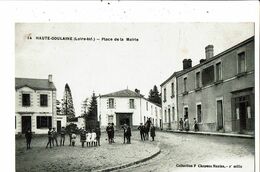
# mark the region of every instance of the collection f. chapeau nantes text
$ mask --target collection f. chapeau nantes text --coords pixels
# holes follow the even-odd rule
[[[125,41],[132,42],[138,42],[139,40],[139,38],[126,37],[122,38],[124,37],[76,37],[64,36],[66,37],[60,36],[36,36],[34,37],[30,35],[26,37],[28,38],[27,39],[31,40],[35,39],[34,40],[58,41],[91,41],[114,42],[121,42]]]
[[[181,167],[196,168],[243,168],[242,165],[228,165],[212,164],[176,164],[176,167]]]

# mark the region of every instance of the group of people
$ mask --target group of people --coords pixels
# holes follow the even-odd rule
[[[186,130],[184,131],[189,131],[190,130],[190,126],[188,117],[185,117],[183,122],[182,118],[180,118],[179,125],[179,130],[181,131]],[[196,118],[194,118],[193,127],[193,128],[195,132],[198,131],[199,131],[198,124]]]
[[[95,130],[87,131],[83,128],[80,134],[80,140],[82,147],[84,147],[85,142],[87,147],[94,146],[98,146],[96,145],[100,146],[100,141],[101,131],[99,127],[98,126]]]
[[[123,135],[124,139],[123,144],[131,144],[131,138],[132,134],[131,133],[131,129],[129,125],[125,124],[122,127],[123,131]],[[107,125],[106,131],[108,136],[108,143],[110,144],[115,143],[114,138],[114,123],[108,123],[108,127]]]
[[[140,133],[141,139],[142,141],[149,140],[149,133],[150,131],[150,135],[152,139],[152,141],[154,141],[155,133],[155,128],[150,119],[149,117],[148,119],[144,125],[142,124],[144,123],[140,123],[140,127],[139,125],[137,129],[141,132]]]
[[[54,148],[54,144],[55,142],[56,146],[59,146],[58,141],[58,136],[59,134],[60,136],[60,146],[64,146],[66,131],[65,132],[65,127],[62,127],[60,132],[58,135],[58,133],[55,128],[49,128],[48,135],[48,141],[46,147],[47,149],[48,147],[52,148],[52,145]]]

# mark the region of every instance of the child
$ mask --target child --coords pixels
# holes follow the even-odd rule
[[[87,143],[86,144],[88,148],[90,146],[91,138],[91,134],[88,130],[86,133],[86,141]]]
[[[75,133],[72,133],[72,137],[71,135],[72,139],[71,140],[73,148],[75,146],[76,138],[77,137]]]
[[[96,138],[96,134],[93,129],[91,133],[91,138],[92,146],[96,146],[97,144]]]

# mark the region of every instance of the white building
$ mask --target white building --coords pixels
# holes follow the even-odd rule
[[[174,72],[170,77],[161,84],[162,100],[162,117],[163,129],[178,129],[178,120],[179,122],[177,111],[177,84],[176,75],[180,72]]]
[[[46,134],[48,131],[48,127],[57,127],[56,118],[56,89],[52,81],[52,75],[48,75],[48,79],[39,79],[19,78],[15,78],[15,124],[16,134],[20,134],[25,132],[29,127],[33,133],[40,134]]]
[[[98,120],[100,123],[101,128],[105,128],[109,123],[114,123],[115,127],[119,130],[124,123],[129,125],[134,128],[140,125],[140,123],[145,123],[149,117],[156,127],[161,127],[161,106],[157,104],[151,102],[142,96],[139,92],[135,92],[128,89],[119,91],[104,95],[100,95],[97,100],[98,114]]]

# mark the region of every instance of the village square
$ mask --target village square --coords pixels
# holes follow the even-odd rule
[[[85,69],[84,62],[77,57],[82,51],[76,51],[74,59],[59,61],[59,70],[47,73],[49,69],[41,69],[41,64],[46,66],[49,62],[44,61],[35,64],[27,73],[23,70],[29,61],[24,61],[25,55],[21,55],[17,62],[17,74],[15,82],[15,157],[16,171],[142,171],[213,171],[254,171],[255,144],[255,39],[252,32],[215,53],[215,46],[210,42],[199,49],[202,55],[196,59],[190,57],[170,62],[179,67],[159,66],[148,60],[144,61],[131,57],[123,59],[111,60],[105,55],[119,50],[113,48],[126,46],[135,47],[137,54],[141,50],[140,45],[144,38],[121,45],[114,43],[106,43],[103,48],[93,52],[89,44],[76,44],[80,47],[86,48],[83,60],[90,54],[103,53],[99,64],[88,64],[89,68]],[[47,45],[46,40],[36,40],[37,29],[42,30],[41,25],[35,25],[36,31],[31,35],[32,39],[24,40],[17,38],[17,53],[28,52],[21,47],[20,42],[27,46],[32,43],[36,45],[34,52],[38,52],[46,43],[47,50],[54,46],[53,51],[58,51],[57,44],[52,42]],[[72,44],[71,40],[61,40],[68,54],[76,43]],[[41,74],[46,73],[45,77],[35,77],[30,70],[39,70]],[[156,70],[160,71],[166,67],[169,68],[165,75],[151,73]],[[29,28],[32,26],[26,25],[17,25],[17,29]],[[50,69],[58,65],[54,62],[50,63]],[[112,51],[105,49],[105,46],[111,46]],[[84,72],[89,73],[88,78],[84,78]],[[128,54],[122,50],[120,56]],[[151,54],[163,53],[159,50]],[[50,52],[41,52],[48,56]],[[39,46],[37,41],[43,41]],[[189,52],[194,50],[191,46]],[[23,73],[22,78],[18,73]],[[67,69],[73,69],[69,73]],[[152,65],[158,67],[153,69]]]

